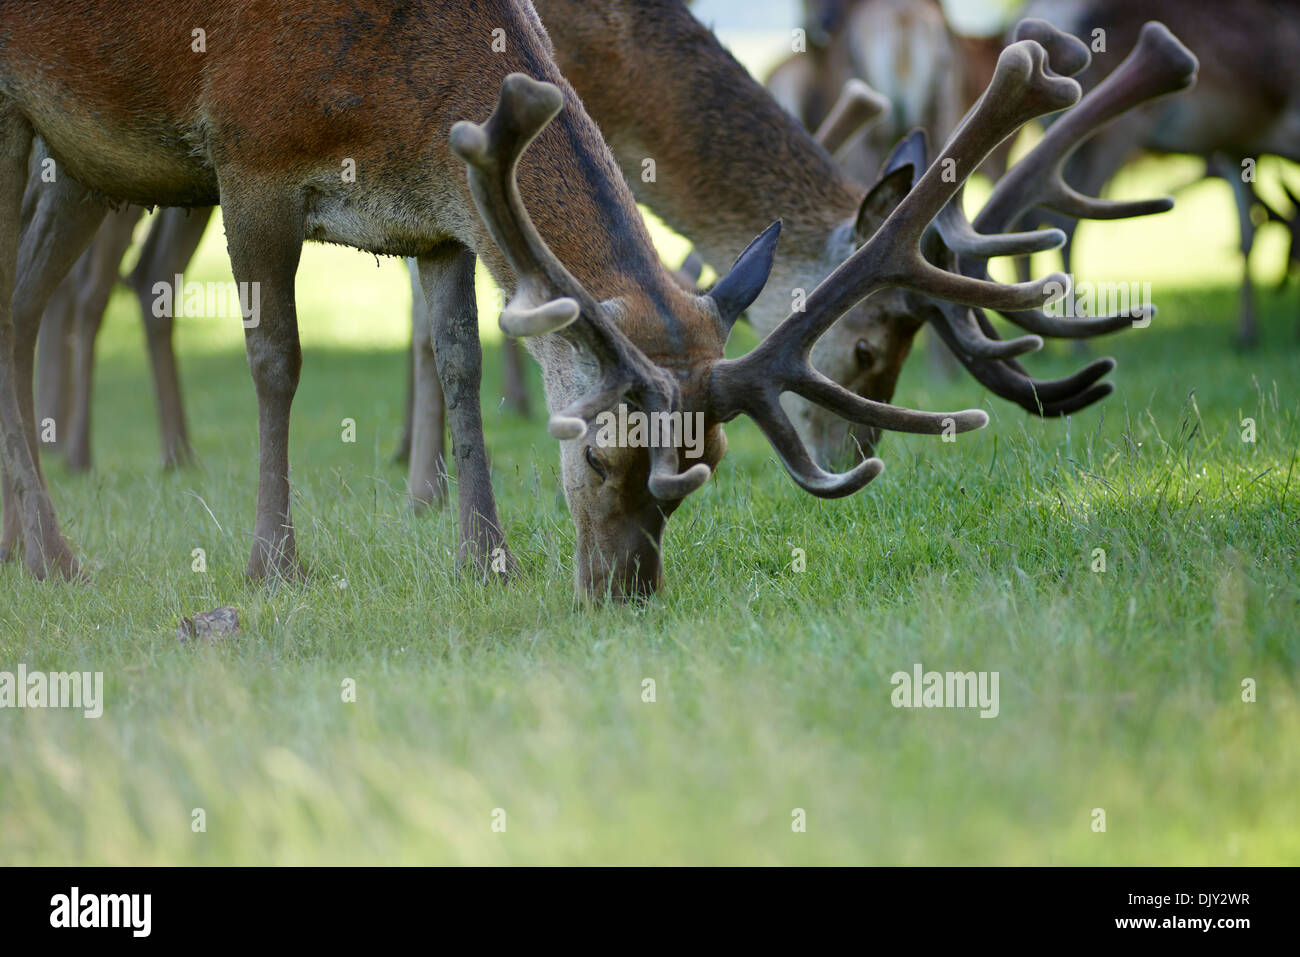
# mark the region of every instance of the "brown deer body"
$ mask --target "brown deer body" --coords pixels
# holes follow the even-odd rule
[[[1251,215],[1254,196],[1240,164],[1269,153],[1300,162],[1300,3],[1290,0],[1145,0],[1141,4],[1122,0],[1046,0],[1030,4],[1029,12],[1073,33],[1104,42],[1105,52],[1095,52],[1092,67],[1079,77],[1086,90],[1101,81],[1134,45],[1143,22],[1153,18],[1165,23],[1201,57],[1202,67],[1197,87],[1178,97],[1134,112],[1101,132],[1074,155],[1066,171],[1067,180],[1084,192],[1096,193],[1142,150],[1203,156],[1222,163],[1238,209],[1243,264],[1239,340],[1248,346],[1258,339],[1249,262],[1255,230]],[[1075,224],[1045,218],[1064,229],[1072,241]],[[1063,253],[1070,271],[1070,242]]]

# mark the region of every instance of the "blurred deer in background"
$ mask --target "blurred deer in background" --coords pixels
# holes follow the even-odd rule
[[[925,129],[933,141],[942,142],[950,134],[968,103],[963,103],[962,52],[937,0],[804,0],[804,18],[809,50],[796,53],[774,68],[765,83],[776,100],[811,131],[821,126],[847,80],[858,78],[883,96],[889,105],[881,119],[863,135],[854,139],[838,157],[848,175],[862,185],[874,182],[883,161],[898,140],[915,128]]]
[[[1232,188],[1237,206],[1243,263],[1238,341],[1247,347],[1259,341],[1249,261],[1256,230],[1250,211],[1255,199],[1248,175],[1259,157],[1269,154],[1300,162],[1300,2],[1293,0],[1142,0],[1035,0],[1026,13],[1048,20],[1064,30],[1087,37],[1097,50],[1091,67],[1079,77],[1085,89],[1093,87],[1111,72],[1133,46],[1144,21],[1157,18],[1185,40],[1201,59],[1202,67],[1198,85],[1184,95],[1136,111],[1100,132],[1072,157],[1064,173],[1068,182],[1087,193],[1099,192],[1138,152],[1184,153],[1211,158]],[[1069,273],[1075,224],[1048,217],[1040,219],[1066,231],[1069,240],[1062,253]]]

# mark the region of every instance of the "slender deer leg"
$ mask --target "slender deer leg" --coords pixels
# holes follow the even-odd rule
[[[415,323],[418,321],[414,311],[416,307],[414,299],[412,316],[413,328],[412,341],[408,351],[407,387],[405,395],[402,431],[391,459],[394,464],[407,464],[410,460],[412,440],[415,394]],[[411,271],[413,286],[417,284],[415,260],[408,260],[408,267]]]
[[[37,579],[52,573],[69,579],[80,573],[76,561],[60,530],[39,463],[33,392],[35,349],[41,316],[51,295],[88,244],[104,215],[104,208],[67,176],[57,174],[54,182],[33,181],[31,195],[23,202],[32,137],[30,124],[9,106],[0,105],[0,260],[0,451],[6,475],[3,526],[0,530],[0,557],[11,554],[17,539],[17,525],[21,523],[25,566]],[[24,210],[31,212],[20,231]]]
[[[460,531],[459,566],[472,566],[478,574],[508,578],[516,572],[516,563],[508,548],[495,503],[487,460],[480,405],[482,362],[474,287],[475,254],[463,247],[450,244],[419,260],[420,283],[432,318],[433,349],[449,415],[457,474]]]
[[[531,408],[524,369],[523,350],[518,340],[508,337],[503,340],[502,349],[504,372],[503,389],[506,407],[525,418],[531,418]]]
[[[1229,165],[1219,173],[1232,188],[1239,220],[1240,238],[1240,248],[1243,258],[1243,273],[1240,297],[1241,304],[1240,321],[1237,337],[1238,345],[1246,349],[1253,349],[1258,343],[1258,334],[1254,306],[1254,293],[1250,265],[1250,260],[1256,229],[1251,215],[1253,202],[1251,187],[1242,179],[1239,171]]]
[[[87,471],[91,466],[91,407],[95,344],[118,273],[121,261],[130,245],[134,229],[143,210],[139,207],[130,206],[120,211],[108,213],[87,250],[78,262],[75,273],[78,283],[73,325],[72,402],[66,447],[67,463],[73,471]]]
[[[78,275],[81,265],[80,259],[66,278],[62,281],[51,298],[41,322],[38,338],[37,369],[37,395],[36,414],[38,425],[50,420],[56,425],[51,441],[45,441],[42,424],[42,446],[45,451],[62,448],[69,422],[70,406],[72,348],[70,336]]]
[[[125,280],[133,291],[140,305],[152,368],[160,424],[163,468],[170,469],[190,464],[194,457],[189,439],[172,339],[174,319],[171,314],[157,315],[153,307],[155,301],[154,286],[160,282],[172,283],[176,274],[183,274],[201,241],[212,214],[211,206],[192,209],[167,209],[159,213],[142,248],[139,260]]]
[[[447,479],[444,446],[445,419],[443,394],[433,346],[433,328],[430,310],[421,287],[418,265],[414,260],[408,260],[412,289],[412,372],[410,389],[413,394],[408,419],[411,426],[408,490],[418,512],[427,506],[443,504],[447,494]]]
[[[246,349],[258,402],[259,438],[259,474],[256,524],[247,573],[253,579],[299,577],[294,530],[291,518],[288,447],[291,405],[299,382],[302,358],[296,315],[294,281],[303,242],[301,210],[293,198],[271,188],[258,188],[235,176],[239,188],[228,191],[226,177],[222,177],[222,207],[233,273],[244,302],[259,304],[246,321]]]

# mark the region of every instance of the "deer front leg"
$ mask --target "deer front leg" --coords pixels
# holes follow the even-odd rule
[[[410,394],[407,423],[410,431],[408,490],[418,513],[429,506],[442,504],[448,495],[444,443],[445,419],[443,394],[433,346],[433,327],[431,313],[421,285],[418,262],[408,259],[412,288],[412,342]]]
[[[95,344],[114,287],[118,279],[121,261],[130,245],[134,229],[143,211],[138,207],[128,207],[120,211],[108,213],[87,250],[78,262],[73,274],[77,279],[73,317],[72,402],[66,447],[68,466],[75,471],[87,471],[91,466],[91,407]]]
[[[487,460],[480,405],[482,361],[474,286],[475,255],[463,246],[448,245],[419,260],[420,283],[432,318],[432,345],[450,419],[453,452],[457,467],[460,541],[458,566],[471,566],[479,575],[509,578],[517,571],[498,517]]]
[[[139,260],[126,279],[140,306],[151,363],[160,424],[163,468],[170,469],[188,465],[194,458],[189,440],[173,343],[174,318],[171,314],[156,315],[153,306],[155,298],[154,287],[159,282],[172,283],[175,275],[184,272],[201,241],[212,213],[212,206],[188,210],[175,208],[160,211],[142,248]]]
[[[259,469],[256,524],[247,573],[252,579],[284,579],[301,577],[290,510],[288,442],[291,405],[299,382],[302,360],[296,315],[294,281],[303,242],[302,212],[298,202],[274,188],[253,188],[240,176],[238,190],[226,191],[223,177],[222,204],[232,269],[245,309],[246,351],[258,401]]]
[[[0,458],[5,472],[3,522],[0,526],[0,557],[11,556],[21,530],[26,568],[38,579],[52,573],[68,579],[79,575],[78,564],[61,532],[39,464],[33,390],[35,351],[41,317],[51,295],[91,240],[105,211],[84,189],[58,170],[52,183],[35,177],[23,202],[33,135],[29,124],[15,109],[0,101]]]

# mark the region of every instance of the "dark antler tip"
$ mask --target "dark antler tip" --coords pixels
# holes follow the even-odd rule
[[[684,472],[670,475],[658,472],[652,474],[648,484],[652,495],[661,501],[677,501],[696,491],[709,481],[713,471],[705,463],[698,463]]]
[[[1195,80],[1199,67],[1198,58],[1160,21],[1149,21],[1142,29],[1136,51],[1143,56],[1149,56],[1161,60],[1171,73],[1182,78],[1185,84],[1189,84]]]
[[[1086,44],[1077,38],[1058,29],[1047,21],[1035,18],[1027,18],[1018,24],[1014,36],[1015,41],[1027,39],[1036,41],[1047,50],[1051,70],[1063,76],[1072,76],[1087,68],[1091,61],[1091,54]]]

